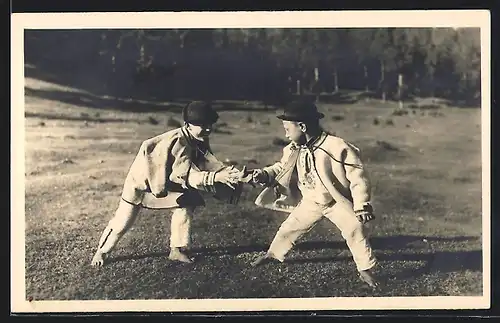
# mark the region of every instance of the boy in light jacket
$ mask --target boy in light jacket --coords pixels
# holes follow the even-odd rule
[[[255,201],[256,205],[275,210],[290,213],[288,217],[281,225],[266,254],[257,258],[251,265],[255,266],[276,260],[283,262],[286,255],[300,237],[311,229],[322,217],[326,217],[338,227],[352,254],[361,280],[372,287],[376,287],[378,283],[372,271],[377,262],[364,230],[364,224],[374,219],[371,203],[371,186],[359,154],[359,149],[352,144],[338,137],[325,133],[319,125],[319,120],[325,116],[317,111],[317,107],[311,103],[296,101],[286,106],[278,118],[282,120],[286,136],[291,142],[284,148],[281,160],[273,165],[260,169],[253,170],[253,182],[266,186]]]
[[[99,244],[91,263],[94,266],[102,266],[106,258],[121,238],[129,229],[138,215],[141,208],[162,209],[172,210],[170,245],[169,259],[189,263],[193,261],[181,250],[189,245],[190,239],[191,218],[196,207],[205,206],[204,200],[198,191],[210,192],[217,198],[235,204],[241,193],[241,178],[243,173],[232,167],[227,167],[213,155],[208,140],[213,125],[218,119],[218,113],[207,102],[195,101],[186,106],[183,111],[184,126],[159,135],[143,142],[125,180],[120,201],[114,216],[109,222],[100,239]]]

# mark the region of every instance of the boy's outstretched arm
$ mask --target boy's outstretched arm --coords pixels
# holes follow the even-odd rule
[[[252,179],[254,183],[263,185],[272,183],[276,177],[283,169],[290,156],[291,152],[291,146],[289,145],[284,147],[282,156],[280,160],[269,166],[262,168],[258,169],[254,169],[251,171],[252,175]]]

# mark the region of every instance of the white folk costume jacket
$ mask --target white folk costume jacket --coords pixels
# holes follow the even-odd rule
[[[363,209],[365,205],[369,204],[371,199],[371,188],[369,179],[361,161],[359,149],[352,144],[338,137],[323,132],[319,137],[306,147],[300,147],[292,142],[283,149],[283,155],[280,161],[263,169],[269,175],[269,181],[265,188],[256,199],[255,204],[267,208],[290,213],[302,199],[297,180],[297,160],[300,149],[310,149],[313,160],[311,171],[315,172],[321,183],[330,194],[335,202],[347,207],[350,211]]]
[[[216,198],[232,203],[238,197],[240,186],[235,190],[226,185],[214,183],[215,173],[227,167],[212,154],[208,141],[202,142],[193,138],[185,127],[180,127],[144,141],[128,172],[122,192],[122,199],[131,204],[148,208],[159,209],[165,209],[177,207],[193,207],[206,205],[199,191],[211,192]]]

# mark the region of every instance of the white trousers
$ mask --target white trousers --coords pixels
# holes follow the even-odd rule
[[[329,207],[321,206],[313,202],[302,201],[290,214],[286,220],[282,223],[269,248],[269,252],[273,254],[278,260],[283,261],[285,256],[293,247],[296,241],[303,235],[312,229],[317,222],[324,216],[326,217],[338,227],[352,255],[358,271],[367,270],[375,266],[377,261],[372,252],[372,249],[367,238],[365,227],[362,223],[358,221],[353,211],[347,210],[338,204]]]
[[[138,215],[141,208],[142,207],[130,204],[121,199],[118,207],[113,218],[109,222],[100,239],[99,244],[99,250],[104,253],[108,253],[113,249],[124,234],[130,229]],[[194,210],[191,208],[175,208],[172,213],[171,224],[170,247],[187,247],[190,243],[190,238],[191,222]]]

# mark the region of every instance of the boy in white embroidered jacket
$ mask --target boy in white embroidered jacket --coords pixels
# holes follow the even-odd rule
[[[226,166],[215,157],[211,151],[208,138],[211,132],[213,124],[218,120],[218,115],[207,102],[194,101],[183,109],[184,126],[149,139],[143,142],[136,157],[131,166],[125,181],[120,201],[114,216],[109,222],[101,236],[97,250],[91,262],[92,266],[103,266],[106,257],[133,223],[142,207],[154,209],[172,209],[170,248],[169,259],[189,263],[193,261],[181,249],[187,247],[190,241],[191,218],[196,207],[206,205],[199,191],[211,192],[215,197],[235,205],[241,193],[241,180],[243,173],[233,167]]]
[[[371,203],[371,189],[369,180],[360,158],[359,149],[341,138],[325,133],[319,125],[319,120],[325,116],[317,111],[317,107],[311,103],[295,101],[286,106],[278,117],[282,120],[286,136],[292,142],[283,149],[282,159],[273,165],[260,169],[253,170],[253,182],[267,186],[254,202],[259,206],[290,213],[277,232],[266,254],[256,259],[251,265],[256,266],[275,260],[283,262],[285,256],[301,236],[310,230],[322,217],[326,217],[338,227],[352,254],[360,275],[360,279],[372,287],[376,287],[378,283],[371,269],[377,264],[364,230],[364,224],[374,219]]]

